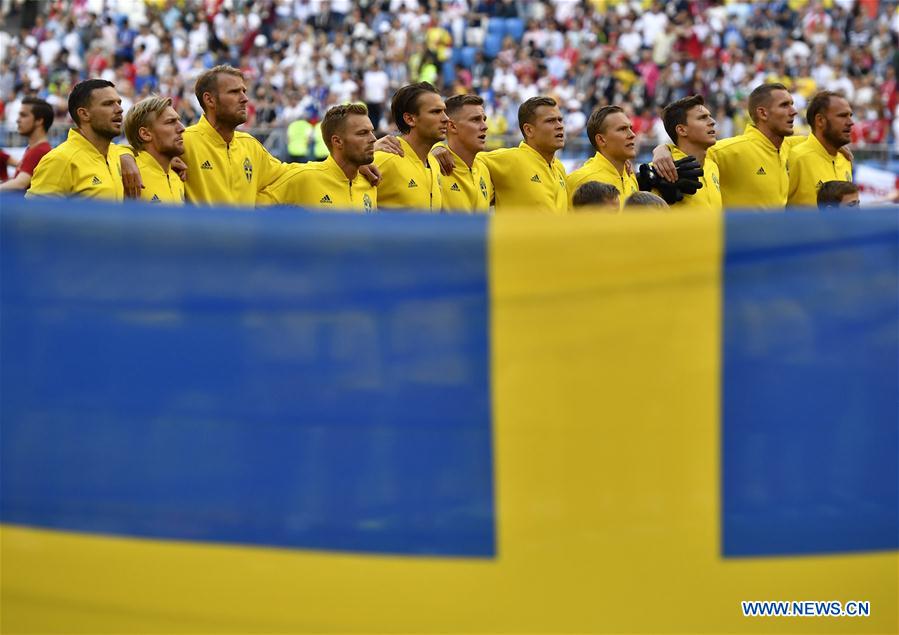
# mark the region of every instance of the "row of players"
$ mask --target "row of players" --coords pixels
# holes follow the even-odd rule
[[[569,175],[556,155],[565,143],[564,119],[554,99],[542,96],[529,99],[519,107],[519,126],[523,139],[518,147],[485,151],[487,124],[482,100],[474,95],[457,95],[444,101],[433,86],[424,82],[403,86],[393,97],[390,111],[401,135],[376,140],[364,104],[348,104],[330,108],[322,121],[322,134],[330,156],[320,163],[288,164],[278,161],[253,137],[236,129],[247,120],[248,92],[241,71],[220,65],[199,76],[195,91],[204,113],[197,124],[185,129],[169,99],[153,96],[135,104],[125,116],[114,84],[94,78],[76,85],[69,97],[69,112],[76,125],[65,142],[48,153],[35,121],[47,122],[42,103],[23,103],[19,132],[31,117],[32,132],[23,165],[35,165],[27,196],[83,196],[117,200],[129,197],[164,203],[255,206],[281,204],[348,210],[397,209],[476,212],[539,211],[566,214],[582,185],[598,181],[618,189],[620,205],[635,192],[652,189],[670,204],[719,211],[723,208],[782,209],[786,206],[814,206],[822,183],[852,180],[851,154],[846,149],[853,124],[849,101],[827,90],[811,99],[807,117],[813,132],[807,137],[792,136],[796,112],[790,92],[781,84],[761,84],[748,97],[750,123],[742,135],[718,142],[715,121],[699,95],[677,100],[662,111],[663,124],[674,143],[655,148],[652,163],[633,171],[637,139],[628,116],[618,105],[598,108],[588,120],[587,135],[597,153]],[[124,131],[131,147],[111,143]],[[35,162],[36,146],[47,154]],[[20,188],[26,177],[17,176],[13,181]]]

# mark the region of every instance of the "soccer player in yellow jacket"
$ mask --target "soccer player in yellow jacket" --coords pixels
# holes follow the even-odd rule
[[[365,104],[348,104],[331,107],[326,113],[321,125],[323,139],[330,155],[323,161],[304,164],[291,170],[260,193],[259,204],[287,204],[328,210],[370,212],[377,208],[377,190],[359,171],[360,167],[371,164],[373,160],[375,138],[372,124]]]
[[[694,194],[686,193],[681,201],[671,204],[672,208],[691,208],[721,212],[723,207],[718,166],[708,155],[708,150],[716,144],[716,123],[705,103],[701,95],[693,95],[671,103],[662,110],[661,117],[666,131],[674,143],[668,146],[675,161],[691,155],[703,169],[703,176],[699,177],[702,187]]]
[[[818,190],[823,183],[830,181],[852,181],[852,162],[839,151],[851,141],[851,131],[854,125],[852,108],[847,100],[840,94],[830,91],[821,91],[812,98],[807,109],[807,120],[812,132],[805,141],[793,147],[788,158],[789,180],[788,206],[816,207]]]
[[[803,137],[793,137],[794,119],[797,113],[792,96],[783,84],[776,83],[760,85],[749,94],[748,107],[751,123],[747,125],[744,134],[717,142],[708,152],[719,168],[723,203],[726,209],[753,208],[765,210],[783,210],[787,202],[789,183],[787,161],[792,144],[803,141]]]
[[[235,129],[247,121],[248,98],[245,78],[240,70],[221,64],[206,71],[196,80],[195,93],[203,111],[200,122],[187,128],[183,134],[188,175],[186,191],[188,201],[195,204],[211,205],[222,204],[255,206],[258,193],[287,172],[288,166],[275,158],[251,135]]]
[[[120,97],[112,82],[99,79],[90,79],[79,83],[73,89],[68,100],[68,110],[76,127],[68,131],[67,140],[46,154],[35,169],[26,198],[76,196],[122,202],[125,197],[125,187],[123,181],[123,168],[131,167],[137,173],[133,157],[128,149],[111,143],[122,132],[123,114]]]
[[[142,100],[131,107],[125,117],[124,125],[126,137],[135,153],[144,186],[141,197],[145,202],[183,205],[185,197],[184,184],[179,176],[171,168],[171,160],[184,154],[183,133],[185,129],[178,114],[173,108],[171,99],[157,96],[152,96]]]
[[[391,114],[400,133],[399,141],[401,154],[379,150],[375,152],[374,162],[381,174],[381,180],[378,184],[379,208],[405,209],[410,211],[437,212],[442,209],[441,179],[440,168],[435,158],[429,154],[434,144],[446,138],[448,121],[444,102],[434,86],[427,82],[419,82],[401,87],[393,97],[391,104]]]
[[[537,96],[529,99],[520,105],[518,113],[519,127],[524,139],[516,148],[499,149],[480,153],[478,157],[488,169],[494,185],[495,213],[516,212],[546,212],[563,215],[568,212],[569,203],[565,168],[555,154],[564,147],[565,138],[563,118],[555,100],[545,96]]]
[[[446,147],[452,155],[454,166],[451,174],[443,177],[441,181],[442,207],[444,211],[458,211],[478,213],[486,213],[489,209],[493,195],[493,186],[489,171],[478,156],[484,150],[488,128],[483,99],[476,95],[467,94],[452,96],[445,101],[448,120]]]
[[[619,192],[620,205],[639,189],[636,177],[628,170],[627,163],[636,157],[635,135],[630,119],[621,107],[611,105],[596,109],[591,115],[587,123],[587,135],[596,153],[582,166],[567,176],[567,187],[570,198],[581,184],[591,181],[596,181],[613,185]]]
[[[515,148],[506,148],[485,152],[478,152],[476,160],[486,167],[493,185],[495,212],[547,212],[566,215],[569,206],[566,184],[566,172],[561,162],[554,154],[564,146],[564,127],[562,115],[554,99],[543,96],[529,98],[518,108],[519,127],[525,140]],[[457,159],[449,148],[438,143],[431,151],[431,158],[437,160],[432,164],[447,177],[456,171]],[[394,149],[392,144],[384,144],[386,138],[378,141],[387,152],[402,153],[402,148]]]

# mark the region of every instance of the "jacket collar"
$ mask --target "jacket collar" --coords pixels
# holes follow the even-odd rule
[[[518,147],[538,158],[542,163],[546,163],[545,159],[539,152],[529,145],[524,141],[521,141]],[[551,167],[555,167],[558,162],[558,158],[554,156],[551,164],[546,164]]]
[[[77,146],[79,149],[94,153],[102,158],[106,159],[99,151],[84,135],[75,128],[71,128],[68,133],[67,142]],[[113,143],[110,143],[110,147],[112,147]]]
[[[398,139],[403,150],[405,157],[409,157],[419,165],[426,169],[429,168],[429,163],[425,163],[423,164],[415,151],[409,143],[405,139],[403,136],[399,136]]]
[[[341,182],[351,182],[347,177],[342,168],[337,163],[333,156],[329,154],[322,162],[330,173]],[[361,176],[357,170],[356,178],[352,180],[354,181]]]
[[[623,178],[626,174],[626,168],[619,172],[611,162],[603,155],[598,150],[592,158],[594,162],[594,167],[598,169],[609,173],[614,174],[620,178]]]
[[[200,117],[200,121],[196,124],[197,128],[215,144],[225,149],[229,145],[223,138],[220,133],[216,130],[205,116],[205,113]]]
[[[815,150],[819,154],[823,157],[826,157],[830,162],[836,159],[837,154],[830,154],[827,150],[815,135],[810,133],[808,136],[806,143],[810,144]]]
[[[774,145],[772,141],[753,123],[748,123],[744,131],[744,135],[763,145],[767,149],[778,154],[780,152]],[[785,147],[782,144],[781,148]]]

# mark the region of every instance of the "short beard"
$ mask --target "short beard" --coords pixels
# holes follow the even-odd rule
[[[111,128],[105,128],[101,129],[93,128],[93,132],[99,136],[109,140],[110,142],[122,134],[121,130],[116,131]]]
[[[160,154],[167,157],[171,159],[182,156],[184,154],[185,150],[183,146],[179,149],[174,145],[160,151]]]
[[[234,115],[223,116],[217,113],[217,123],[220,125],[225,125],[230,128],[234,129],[247,122],[249,116],[245,115],[244,116]],[[217,107],[221,104],[217,103]]]
[[[835,148],[840,148],[849,143],[849,141],[844,141],[840,136],[836,129],[828,124],[825,128],[822,135],[827,142]]]
[[[353,164],[357,166],[369,165],[373,163],[374,155],[373,153],[370,154],[365,153],[354,156],[347,157],[349,161]]]

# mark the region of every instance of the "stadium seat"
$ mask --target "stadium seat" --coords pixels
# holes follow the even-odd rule
[[[442,77],[444,84],[448,86],[452,84],[455,80],[455,66],[452,59],[449,59],[442,63]]]
[[[476,47],[470,46],[466,46],[461,49],[461,63],[464,67],[469,68],[473,66],[477,50]]]
[[[524,21],[520,18],[513,17],[505,19],[505,35],[510,36],[518,42],[520,42],[523,36],[525,29]]]
[[[501,37],[506,32],[505,21],[501,18],[490,18],[487,23],[487,38],[491,35],[497,35]]]
[[[490,59],[494,59],[502,48],[502,44],[503,36],[499,34],[494,34],[488,33],[485,39],[483,50],[486,57]]]

